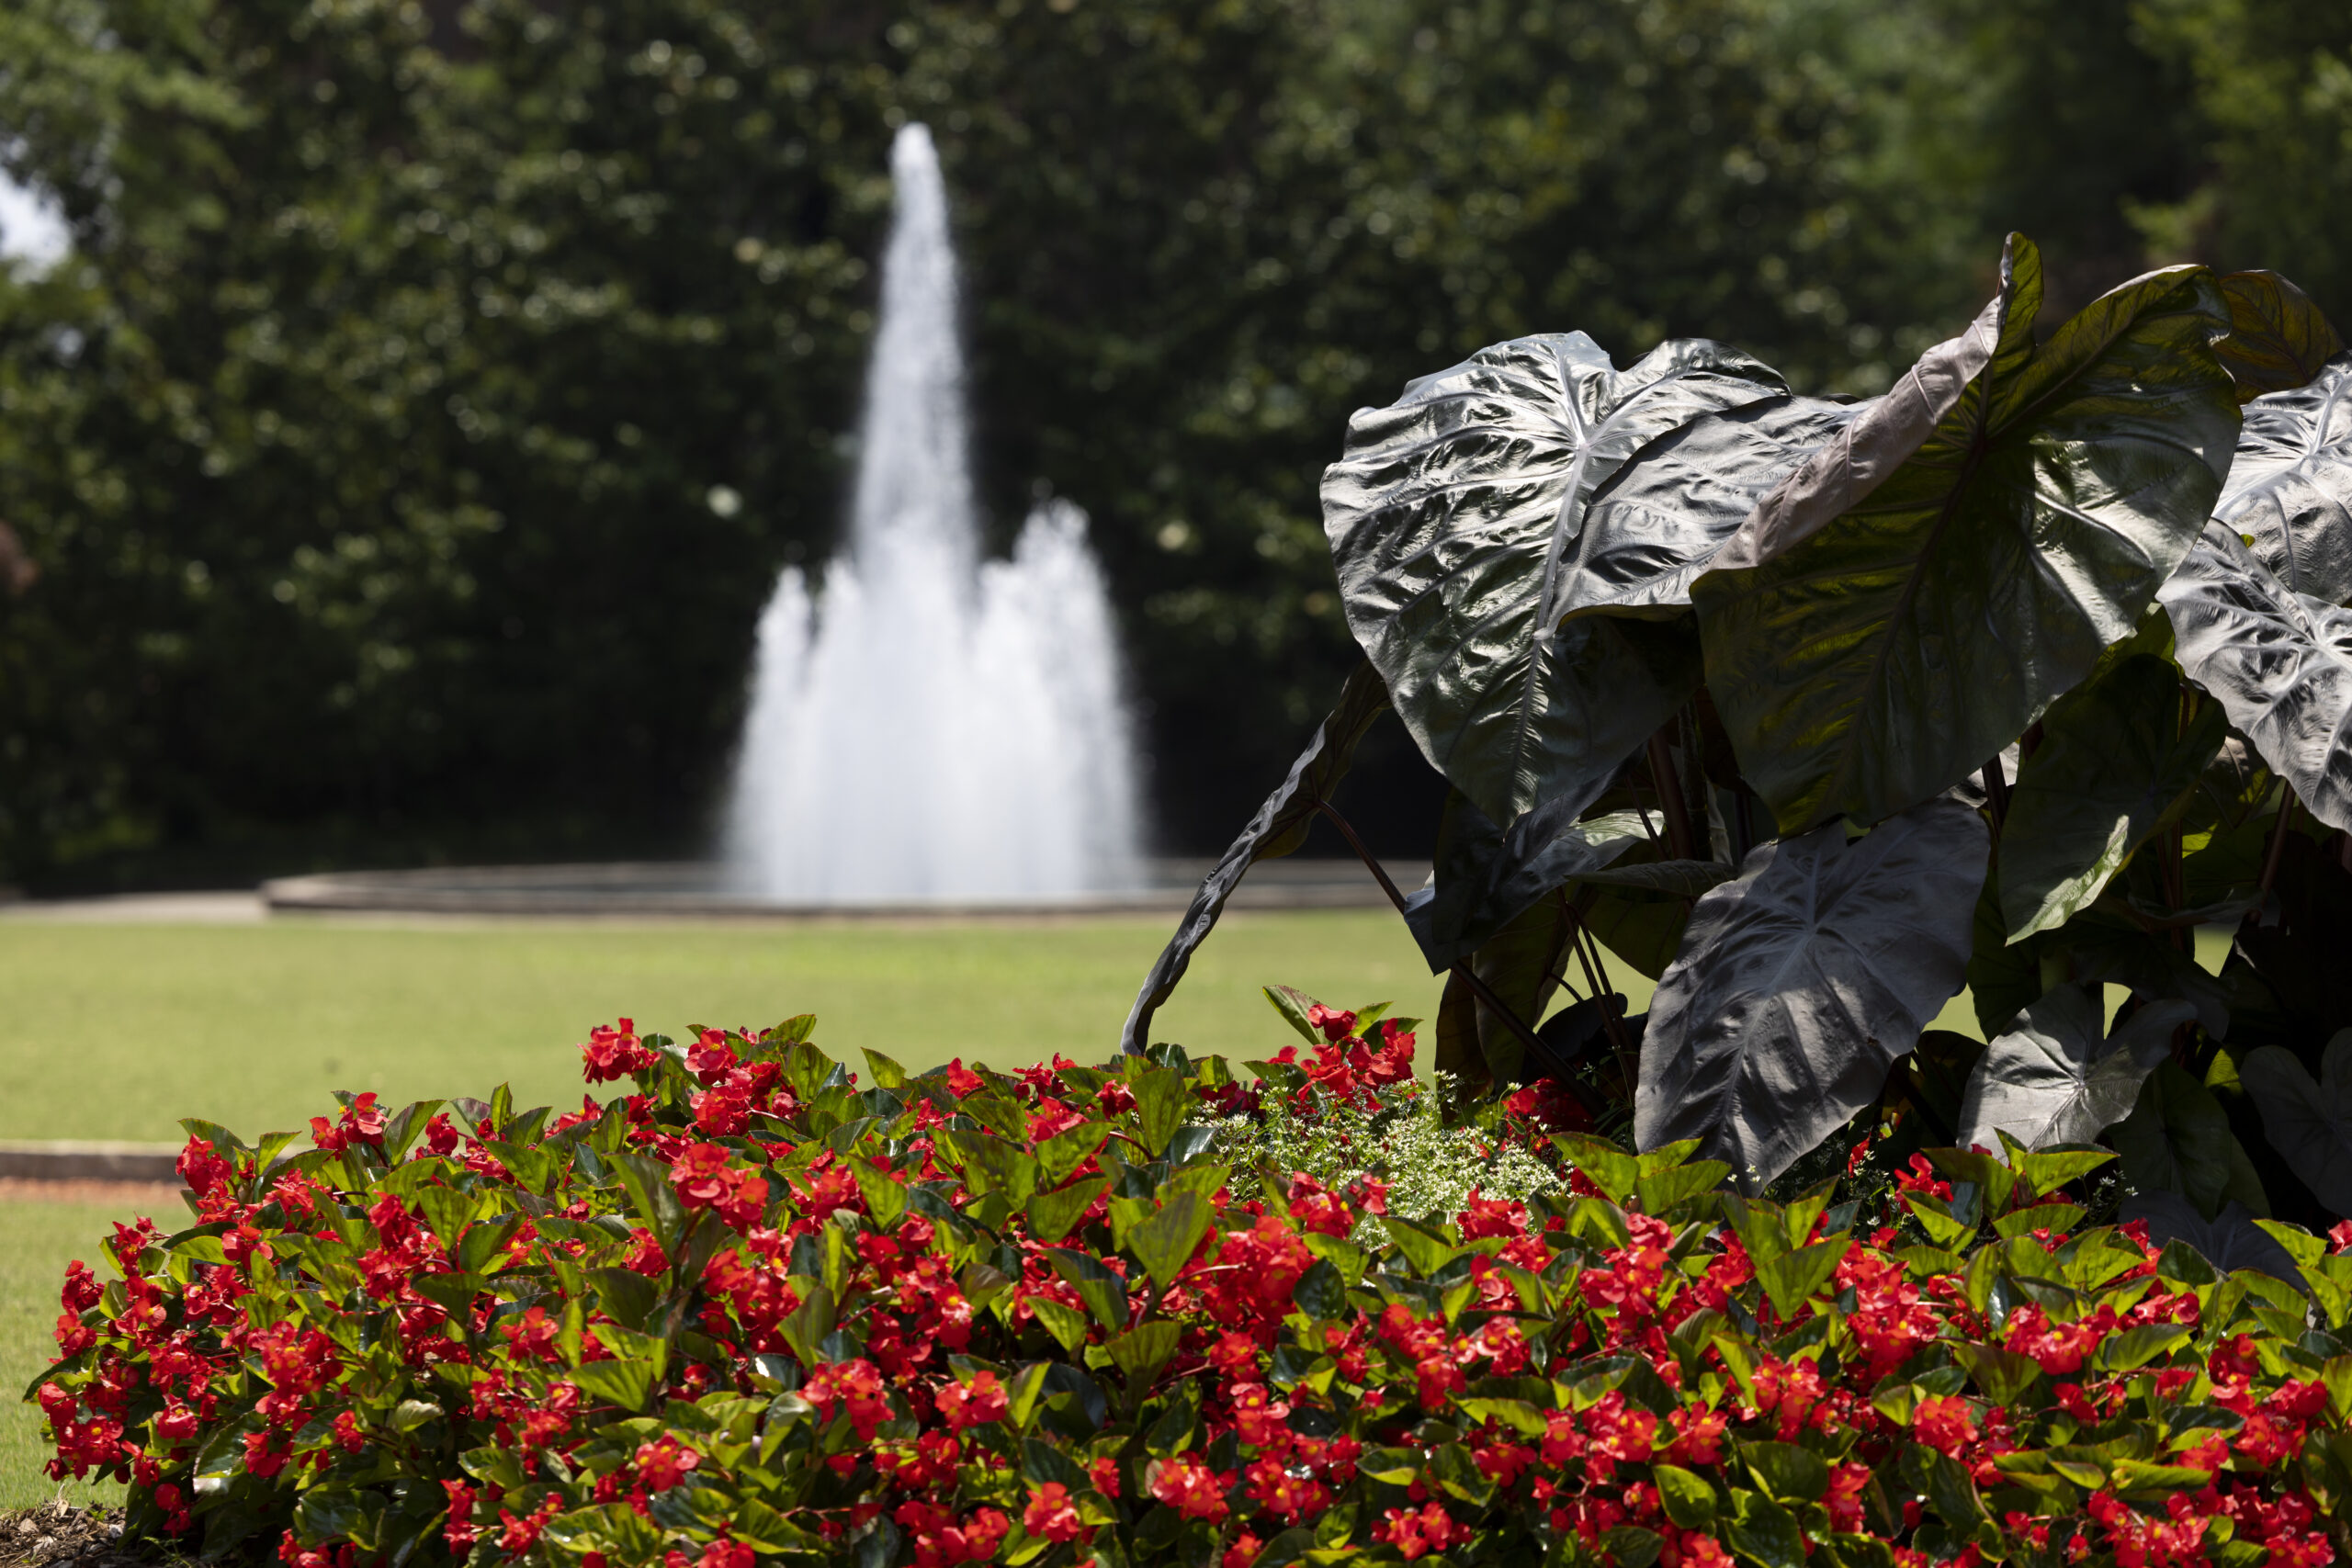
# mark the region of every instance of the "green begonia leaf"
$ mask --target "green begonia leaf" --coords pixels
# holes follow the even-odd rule
[[[1997,1134],[2005,1132],[2029,1148],[2090,1142],[2132,1113],[2145,1077],[2167,1058],[2174,1030],[2197,1016],[2195,1007],[2182,1000],[2153,1001],[2140,1008],[2111,1037],[2105,1034],[2100,997],[2078,985],[2061,984],[2024,1009],[2009,1030],[1992,1040],[1971,1075],[1960,1115],[1959,1145],[1997,1147]]]
[[[1769,1181],[1876,1097],[1890,1067],[1964,979],[1973,908],[1984,872],[1988,837],[1981,818],[1954,801],[1916,807],[1851,843],[1838,825],[1758,847],[1737,878],[1696,901],[1679,956],[1657,986],[1644,1035],[1634,1129],[1639,1148],[1695,1137],[1704,1156],[1724,1158],[1751,1188]]]
[[[1850,425],[1763,502],[1692,589],[1706,649],[1708,684],[1747,775],[1785,829],[1798,831],[1840,813],[1873,822],[1964,780],[2051,702],[2090,673],[2105,646],[2132,632],[2154,592],[2187,553],[2219,491],[2239,426],[2235,392],[2208,344],[2226,322],[2212,276],[2195,266],[2155,272],[2101,297],[2038,346],[2032,333],[2041,291],[2039,254],[2021,236],[2011,236],[1999,295],[1964,336],[1930,352],[1902,386]]]
[[[2320,1077],[2315,1083],[2301,1060],[2283,1047],[2268,1044],[2250,1052],[2240,1063],[2240,1080],[2258,1109],[2271,1145],[2295,1175],[2339,1218],[2352,1217],[2352,1028],[2335,1032],[2323,1054]]]
[[[1619,765],[1688,695],[1693,675],[1687,631],[1636,623],[1584,620],[1562,628],[1571,547],[1592,494],[1645,442],[1703,413],[1786,393],[1778,375],[1747,355],[1703,340],[1669,340],[1622,372],[1589,337],[1576,333],[1520,339],[1486,349],[1458,367],[1412,382],[1393,408],[1360,411],[1351,421],[1346,456],[1324,475],[1323,513],[1349,626],[1384,678],[1406,727],[1432,764],[1498,824],[1558,797],[1593,796]]]

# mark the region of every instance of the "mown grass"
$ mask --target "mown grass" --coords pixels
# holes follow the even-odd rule
[[[53,1451],[42,1437],[39,1408],[17,1400],[25,1386],[54,1358],[52,1329],[61,1310],[58,1294],[67,1263],[77,1257],[108,1278],[97,1244],[111,1233],[110,1221],[130,1216],[107,1206],[81,1203],[0,1202],[0,1508],[15,1508],[48,1500],[62,1491],[40,1472]],[[67,1483],[62,1490],[70,1502],[119,1502],[120,1485]],[[160,1213],[158,1224],[169,1224],[173,1215]]]
[[[288,919],[249,928],[5,923],[0,933],[0,1137],[178,1140],[177,1118],[198,1115],[245,1132],[294,1127],[332,1106],[331,1089],[376,1089],[392,1103],[514,1086],[520,1104],[578,1100],[578,1044],[594,1024],[629,1015],[643,1029],[769,1024],[801,1011],[820,1016],[819,1043],[854,1065],[868,1045],[919,1068],[957,1056],[1012,1067],[1059,1053],[1091,1063],[1111,1053],[1136,986],[1173,924],[1165,918],[1016,924],[839,924],[800,927],[480,925],[401,928]],[[1258,992],[1268,982],[1295,985],[1342,1005],[1389,998],[1421,1017],[1433,1013],[1439,990],[1396,917],[1374,910],[1229,916],[1202,952],[1154,1034],[1238,1058],[1272,1053],[1289,1036]]]

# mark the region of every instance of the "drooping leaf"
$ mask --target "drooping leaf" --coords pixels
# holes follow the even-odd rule
[[[2168,660],[2144,654],[2122,659],[2052,705],[2043,719],[2044,739],[2018,772],[2001,837],[1999,892],[2010,942],[2063,924],[2096,898],[2119,868],[2187,799],[2227,737],[2227,721],[2217,705],[2200,701],[2184,722],[2178,673]]]
[[[1785,396],[1703,415],[1647,443],[1595,496],[1571,549],[1562,604],[1564,615],[1659,615],[1690,605],[1690,585],[1753,513],[1758,503],[1803,462],[1845,430],[1869,405]]]
[[[2225,318],[2211,275],[2195,266],[2154,272],[2098,299],[2037,346],[2032,328],[2041,296],[2040,259],[2029,242],[2011,236],[1999,296],[1964,337],[1932,352],[1911,380],[1856,421],[1766,500],[1692,588],[1706,650],[1708,685],[1748,777],[1785,829],[1799,831],[1840,812],[1871,822],[1961,782],[2010,741],[2051,701],[2089,675],[2104,647],[2126,635],[2192,543],[2217,494],[2239,426],[2235,393],[2207,344]]]
[[[2352,355],[2338,355],[2306,385],[2271,393],[2246,405],[2233,464],[2213,515],[2250,542],[2249,551],[2293,591],[2339,604],[2352,597]]]
[[[2320,1080],[2314,1082],[2300,1059],[2283,1047],[2268,1044],[2250,1052],[2240,1064],[2240,1080],[2262,1114],[2264,1130],[2275,1150],[2297,1178],[2339,1218],[2352,1217],[2352,1028],[2334,1034],[2322,1055]]]
[[[1971,1075],[1961,1111],[1957,1145],[1999,1147],[1997,1133],[2007,1133],[2029,1148],[2087,1143],[2132,1112],[2145,1077],[2166,1058],[2174,1030],[2195,1017],[2195,1008],[2184,1001],[2158,1001],[2142,1007],[2110,1037],[2104,1033],[2102,999],[2076,984],[2061,984],[2024,1010],[2008,1032],[1992,1040]]]
[[[1349,626],[1384,677],[1406,726],[1431,763],[1499,824],[1553,798],[1593,791],[1688,694],[1691,674],[1687,631],[1634,623],[1593,622],[1560,628],[1570,550],[1590,497],[1638,446],[1702,413],[1786,393],[1779,375],[1744,354],[1702,340],[1669,340],[1622,372],[1589,337],[1576,333],[1519,339],[1486,349],[1458,367],[1412,382],[1396,405],[1354,415],[1344,458],[1325,472],[1323,512]]]
[[[2352,727],[2352,613],[2291,591],[2255,558],[2226,525],[2213,524],[2159,595],[2174,625],[2181,667],[2220,701],[2230,720],[2319,820],[2337,829],[2352,828],[2352,750],[2342,739]]]
[[[2328,360],[2344,352],[2346,344],[2332,323],[2302,290],[2280,275],[2264,269],[2228,274],[2219,280],[2230,317],[2230,331],[2215,346],[2219,358],[2237,387],[2242,402],[2307,384]]]
[[[2109,1139],[2120,1156],[2125,1176],[2140,1193],[2170,1192],[2182,1195],[2201,1216],[2219,1215],[2225,1201],[2237,1201],[2256,1216],[2268,1216],[2269,1204],[2247,1155],[2232,1132],[2225,1113],[2210,1091],[2178,1064],[2165,1060],[2144,1080],[2131,1115],[2114,1127]]]
[[[1148,1043],[1151,1017],[1174,991],[1195,952],[1216,924],[1225,906],[1254,862],[1292,854],[1304,843],[1318,806],[1327,801],[1350,766],[1362,737],[1388,705],[1386,691],[1368,660],[1351,672],[1331,714],[1327,716],[1280,786],[1267,799],[1204,880],[1145,980],[1121,1033],[1121,1047],[1127,1054],[1139,1053]]]
[[[1758,847],[1743,865],[1741,876],[1697,900],[1679,955],[1657,986],[1645,1035],[1635,1107],[1636,1144],[1645,1150],[1683,1138],[1699,1138],[1702,1155],[1725,1159],[1751,1188],[1768,1182],[1875,1098],[1892,1065],[1964,979],[1972,910],[1984,871],[1989,836],[1980,817],[1954,801],[1917,806],[1851,843],[1839,825]]]
[[[2236,1201],[2225,1202],[2211,1219],[2177,1191],[2140,1191],[2125,1198],[2120,1211],[2123,1221],[2145,1220],[2152,1242],[2160,1247],[2185,1242],[2222,1274],[2248,1268],[2301,1286],[2300,1273],[2287,1250],[2254,1223],[2256,1216]]]
[[[1441,821],[1432,888],[1409,899],[1406,917],[1433,973],[1441,973],[1498,934],[1537,901],[1570,879],[1611,863],[1649,837],[1635,811],[1612,812],[1589,821],[1577,821],[1565,800],[1523,814],[1505,833],[1460,790],[1450,791]]]

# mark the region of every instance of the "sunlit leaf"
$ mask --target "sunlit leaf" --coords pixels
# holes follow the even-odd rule
[[[1322,506],[1349,626],[1387,682],[1400,716],[1430,762],[1498,824],[1555,798],[1594,795],[1611,773],[1686,697],[1697,681],[1690,633],[1682,626],[1589,619],[1562,628],[1572,546],[1592,493],[1644,443],[1703,413],[1786,393],[1778,375],[1747,355],[1703,340],[1669,340],[1623,371],[1582,333],[1523,338],[1485,349],[1459,367],[1414,381],[1394,407],[1359,412],[1351,422],[1346,456],[1324,475]]]
[[[2089,1142],[2132,1112],[2145,1077],[2167,1056],[2174,1030],[2195,1017],[2195,1008],[2182,1000],[2151,1002],[2138,1010],[2111,1037],[2105,1033],[2101,998],[2077,985],[2061,984],[2024,1009],[2007,1032],[1991,1041],[1969,1079],[1955,1144],[1998,1147],[1997,1134],[2005,1132],[2030,1148]]]
[[[2030,243],[2012,235],[1999,296],[1963,337],[1931,352],[1913,375],[1770,495],[1691,589],[1705,643],[1708,684],[1747,777],[1785,828],[1802,829],[1842,812],[1867,823],[1930,797],[1977,771],[2051,702],[2090,673],[2104,648],[2132,631],[2154,592],[2188,551],[2219,491],[2239,425],[2235,393],[2207,343],[2223,319],[2211,275],[2195,266],[2152,273],[2100,298],[2037,345],[2041,263]]]
[[[2352,613],[2292,591],[2257,560],[2227,525],[2212,524],[2159,595],[2174,625],[2181,667],[2220,701],[2233,727],[2246,736],[2273,772],[2284,778],[2312,814],[2333,828],[2352,828],[2352,749],[2342,742],[2352,723]]]

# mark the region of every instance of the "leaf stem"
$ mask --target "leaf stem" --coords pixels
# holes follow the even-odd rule
[[[1692,826],[1679,774],[1674,768],[1665,727],[1660,728],[1647,741],[1647,757],[1654,789],[1657,793],[1667,822],[1668,842],[1676,860],[1695,859]]]
[[[2282,860],[2287,840],[2299,802],[2292,786],[2282,783],[2283,797],[2277,824],[2267,852],[2257,888],[2257,908],[2255,913],[2258,918],[2260,902],[2267,900],[2274,886]]]
[[[1451,973],[1459,976],[1476,999],[1485,1006],[1521,1042],[1521,1045],[1548,1066],[1548,1076],[1564,1077],[1568,1067],[1544,1041],[1476,974],[1472,964],[1466,960],[1453,964]],[[1401,917],[1407,910],[1406,899],[1376,859],[1373,856],[1351,825],[1329,803],[1318,799],[1314,806],[1340,832],[1374,875]]]
[[[1993,837],[1996,855],[2010,805],[2011,795],[2000,755],[1996,753],[1984,764],[1983,773],[1988,800],[1993,815]]]

